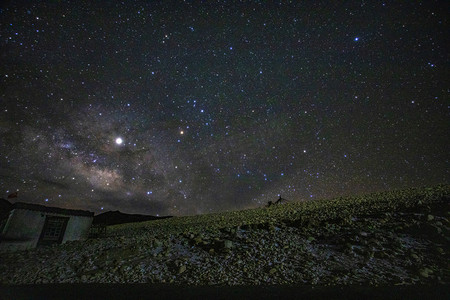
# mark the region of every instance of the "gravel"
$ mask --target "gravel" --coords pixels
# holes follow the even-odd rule
[[[201,222],[192,227],[175,227],[167,225],[169,220],[156,225],[148,226],[111,227],[105,237],[67,243],[49,247],[44,247],[18,252],[0,254],[0,284],[66,283],[170,283],[184,285],[257,285],[278,284],[344,285],[357,284],[382,285],[407,285],[421,283],[450,283],[449,213],[447,201],[432,204],[367,215],[355,214],[351,217],[307,222],[296,219],[288,220],[276,217],[257,224],[242,223],[237,226],[217,227],[201,226]]]

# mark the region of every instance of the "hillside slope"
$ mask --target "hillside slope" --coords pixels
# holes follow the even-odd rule
[[[174,218],[147,222],[109,226],[107,237],[80,242],[74,242],[51,248],[41,248],[25,252],[0,255],[0,279],[2,283],[121,282],[171,283],[193,285],[260,285],[265,284],[347,285],[352,284],[375,285],[402,285],[440,283],[449,284],[450,238],[449,207],[450,185],[442,185],[430,188],[420,188],[309,202],[292,203],[275,207],[207,215]]]

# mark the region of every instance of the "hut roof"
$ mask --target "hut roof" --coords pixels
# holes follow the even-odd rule
[[[27,203],[21,202],[17,202],[12,205],[12,206],[11,210],[16,209],[22,209],[36,211],[46,212],[60,214],[78,216],[82,216],[93,217],[94,213],[89,211],[81,210],[67,209],[55,207],[50,207],[42,205]]]

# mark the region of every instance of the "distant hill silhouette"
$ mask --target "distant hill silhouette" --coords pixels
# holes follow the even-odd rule
[[[110,211],[94,216],[93,224],[97,224],[114,225],[126,223],[140,222],[147,221],[163,219],[167,218],[171,218],[173,216],[168,216],[160,217],[148,215],[132,214],[126,214],[119,211]]]

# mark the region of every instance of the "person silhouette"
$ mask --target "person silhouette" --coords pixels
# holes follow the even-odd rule
[[[280,194],[279,199],[274,203],[277,204],[281,203],[282,199],[283,200]]]

